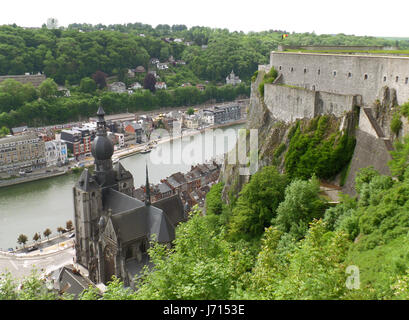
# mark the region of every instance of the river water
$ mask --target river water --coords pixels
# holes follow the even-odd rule
[[[50,228],[54,235],[57,234],[56,228],[60,226],[65,227],[66,221],[73,220],[73,202],[72,189],[80,174],[68,174],[58,177],[36,181],[8,187],[0,188],[0,247],[4,250],[10,247],[16,247],[19,234],[26,234],[30,242],[36,232],[42,233],[46,228]],[[148,163],[150,182],[156,184],[171,174],[179,171],[185,173],[189,171],[192,165],[204,162],[215,157],[219,157],[232,149],[237,139],[237,130],[245,127],[245,124],[239,124],[199,134],[159,144],[152,152],[145,154],[136,154],[120,160],[122,165],[133,174],[135,187],[137,188],[145,183],[145,164]]]

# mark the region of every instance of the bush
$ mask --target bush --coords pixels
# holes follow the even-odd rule
[[[252,176],[250,182],[245,185],[240,193],[236,204],[232,212],[231,220],[229,226],[229,235],[234,239],[252,239],[261,236],[265,228],[270,226],[271,220],[275,217],[277,208],[284,199],[284,191],[288,183],[286,175],[281,175],[274,166],[266,166]]]
[[[323,216],[325,208],[325,204],[319,197],[319,191],[320,191],[318,179],[314,177],[308,181],[304,181],[297,179],[292,181],[290,185],[286,188],[284,201],[280,203],[277,209],[277,216],[272,220],[272,224],[277,226],[279,230],[289,233],[297,239],[301,239],[305,234],[307,232],[309,223],[316,218],[320,218]]]
[[[205,204],[206,212],[207,215],[220,215],[222,212],[223,208],[222,195],[222,191],[224,186],[223,182],[219,182],[211,187],[210,191],[207,193],[206,198]]]
[[[263,80],[260,84],[258,88],[260,93],[261,97],[264,97],[264,84],[269,84],[273,83],[276,78],[278,74],[274,67],[272,67],[269,72],[264,75]]]
[[[402,122],[400,118],[400,113],[398,112],[394,114],[392,119],[391,122],[391,131],[397,135],[402,127]]]

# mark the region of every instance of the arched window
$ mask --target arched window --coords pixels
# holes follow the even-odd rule
[[[335,77],[337,73],[336,71],[333,71],[333,76]]]
[[[348,78],[351,78],[352,77],[352,73],[350,72],[348,72]]]
[[[290,71],[293,72],[294,70],[293,66],[292,68],[291,66]]]
[[[364,74],[364,80],[367,80],[368,78],[368,74]]]
[[[304,70],[304,74],[307,73],[307,69],[305,67]]]
[[[317,73],[318,73],[319,76],[320,74],[320,70],[319,68]]]
[[[399,76],[396,76],[395,81],[396,82],[400,81],[399,80]]]
[[[409,78],[407,76],[405,79],[405,84],[408,84]]]
[[[385,81],[386,83],[387,78],[385,75],[383,78],[384,83]]]

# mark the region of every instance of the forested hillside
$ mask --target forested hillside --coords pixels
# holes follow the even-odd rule
[[[35,88],[29,84],[22,85],[12,80],[3,81],[0,85],[0,128],[5,127],[10,128],[21,125],[38,126],[61,123],[86,119],[96,112],[99,100],[108,114],[127,111],[150,110],[162,107],[173,107],[193,105],[211,101],[216,102],[231,101],[238,97],[250,95],[250,80],[258,65],[268,63],[270,51],[276,49],[278,44],[301,45],[315,44],[330,45],[396,45],[396,41],[370,37],[360,37],[341,35],[290,34],[288,38],[282,39],[284,31],[276,30],[254,33],[230,32],[226,29],[213,29],[206,27],[196,27],[188,28],[183,25],[159,25],[154,28],[147,24],[135,23],[124,25],[103,25],[73,24],[64,29],[48,29],[44,26],[37,29],[22,28],[15,25],[0,26],[0,75],[15,75],[44,73],[48,79],[40,88]],[[162,81],[166,82],[168,90],[137,90],[134,94],[106,92],[106,82],[118,80],[124,82],[128,85],[136,81],[143,83],[148,70],[156,71]],[[158,58],[162,63],[172,58],[176,61],[181,60],[187,64],[177,64],[169,63],[169,69],[159,70],[150,62],[150,58]],[[225,85],[225,78],[232,70],[243,80],[239,86]],[[132,69],[142,65],[146,71],[131,77],[127,75],[128,69]],[[58,85],[63,86],[72,94],[68,97],[63,92],[56,90]],[[409,41],[403,40],[397,42],[402,48],[409,47]],[[205,84],[205,91],[200,91],[195,84]],[[182,87],[186,82],[194,86]]]

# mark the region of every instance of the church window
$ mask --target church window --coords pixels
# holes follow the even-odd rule
[[[383,78],[384,83],[385,81],[386,83],[387,78],[385,75]]]
[[[320,75],[320,69],[318,69],[318,75]]]
[[[292,68],[291,66],[290,71],[293,72],[294,70],[293,66]]]
[[[348,72],[348,78],[351,78],[352,77],[352,73],[350,72]]]
[[[364,74],[364,80],[367,80],[368,79],[368,75],[366,74]]]
[[[395,81],[398,82],[399,78],[399,76],[396,76]]]
[[[333,71],[333,76],[335,77],[337,73],[336,71]]]
[[[305,67],[304,70],[304,74],[307,73],[307,69]]]
[[[405,79],[405,84],[408,84],[409,78],[407,76]]]
[[[282,68],[282,66],[279,66],[279,70],[283,69]]]

